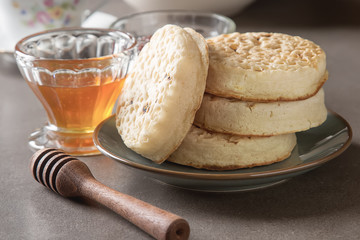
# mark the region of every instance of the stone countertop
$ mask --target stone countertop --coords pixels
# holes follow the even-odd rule
[[[312,40],[321,46],[327,54],[328,69],[330,76],[324,87],[327,107],[343,116],[353,128],[353,140],[348,150],[341,155],[321,167],[276,186],[258,191],[237,193],[210,193],[189,191],[158,183],[104,156],[85,157],[79,158],[86,163],[99,181],[117,190],[184,217],[190,223],[191,231],[190,239],[360,239],[360,96],[359,70],[360,66],[360,19],[358,15],[360,5],[359,1],[311,1],[259,0],[233,17],[240,32],[253,31],[281,32],[300,36]],[[47,120],[42,107],[25,82],[14,64],[1,57],[0,68],[0,150],[2,154],[0,160],[0,239],[151,239],[151,237],[111,211],[94,202],[78,198],[74,199],[63,198],[35,182],[29,171],[29,159],[32,153],[27,146],[27,138],[30,132]],[[119,16],[135,12],[120,1],[112,0],[104,7],[103,11]]]

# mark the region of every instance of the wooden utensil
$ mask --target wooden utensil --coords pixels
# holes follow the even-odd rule
[[[86,164],[79,160],[66,154],[60,150],[56,149],[43,149],[36,152],[31,159],[31,169],[33,176],[36,180],[57,193],[65,197],[72,197],[79,196],[88,198],[96,201],[111,209],[149,234],[157,239],[188,239],[190,232],[190,228],[188,222],[184,219],[174,214],[158,208],[140,200],[125,194],[116,191],[97,181],[93,176]]]

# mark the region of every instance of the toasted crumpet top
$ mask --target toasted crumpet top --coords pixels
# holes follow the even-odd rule
[[[260,32],[258,33],[234,33],[221,35],[207,40],[209,47],[210,63],[206,91],[219,96],[228,97],[232,97],[250,101],[266,101],[293,100],[305,99],[315,94],[321,87],[327,78],[326,71],[326,57],[324,51],[317,45],[311,41],[295,36],[278,33],[268,33]]]
[[[192,125],[195,114],[201,103],[205,87],[208,68],[208,51],[205,39],[201,35],[190,29],[185,29],[172,25],[166,25],[155,32],[149,43],[144,46],[136,60],[133,68],[126,80],[118,102],[116,118],[116,126],[126,146],[145,157],[158,163],[162,162],[178,147]]]

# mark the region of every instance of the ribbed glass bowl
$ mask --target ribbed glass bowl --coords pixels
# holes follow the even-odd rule
[[[142,12],[120,18],[111,24],[110,28],[128,32],[136,37],[140,45],[147,42],[156,30],[167,24],[172,24],[184,27],[189,27],[202,34],[206,38],[213,37],[222,34],[230,33],[236,31],[236,26],[233,20],[225,16],[219,14],[195,11],[171,10],[164,10],[162,11],[156,11]]]
[[[16,62],[24,78],[42,104],[47,114],[48,120],[45,126],[34,131],[30,136],[28,141],[30,148],[36,151],[43,148],[62,148],[65,152],[75,155],[90,155],[99,153],[92,142],[92,134],[98,123],[112,114],[115,102],[121,90],[130,66],[137,54],[136,40],[132,35],[115,30],[101,29],[80,29],[59,29],[42,32],[26,37],[17,43],[15,53]]]

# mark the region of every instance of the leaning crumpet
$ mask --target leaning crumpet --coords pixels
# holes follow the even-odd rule
[[[178,163],[178,164],[211,170],[231,170],[266,165],[281,161],[290,156],[292,151],[296,144],[296,137],[295,133],[265,137],[244,137],[236,135],[227,134],[212,132],[193,126],[184,140],[177,150],[169,157],[168,161]]]
[[[303,100],[293,101],[266,102],[268,103],[240,101],[239,99],[218,97],[210,94],[205,94],[200,108],[197,112],[195,117],[194,124],[203,128],[214,131],[219,132],[229,133],[246,136],[269,136],[304,131],[322,124],[327,119],[327,110],[324,101],[324,90],[321,88],[318,93],[311,97]]]
[[[246,101],[263,102],[280,101],[291,101],[305,99],[315,95],[322,86],[328,77],[326,69],[326,57],[324,51],[317,45],[311,41],[299,37],[280,33],[251,32],[249,33],[240,33],[224,34],[207,40],[209,48],[209,54],[210,58],[208,79],[207,80],[206,92],[223,97],[231,97],[240,99]]]
[[[143,156],[157,163],[163,162],[180,144],[185,137],[193,122],[195,114],[201,103],[205,88],[208,69],[208,51],[206,41],[202,36],[191,29],[186,29],[173,25],[166,25],[155,32],[150,41],[144,47],[135,61],[133,69],[126,80],[118,102],[116,117],[116,126],[126,146]]]

